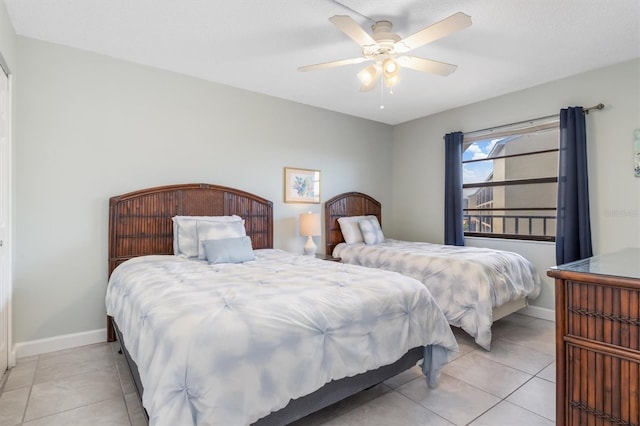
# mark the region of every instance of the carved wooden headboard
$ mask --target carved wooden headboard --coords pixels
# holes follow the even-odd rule
[[[237,215],[244,219],[247,234],[251,239],[253,249],[273,248],[273,213],[272,202],[252,194],[239,190],[222,186],[207,184],[181,184],[145,189],[110,198],[109,215],[109,276],[118,264],[137,256],[157,254],[173,254],[173,234],[172,217],[176,215],[204,216]]]
[[[329,255],[332,253],[335,246],[344,241],[337,219],[344,216],[371,215],[376,215],[381,225],[381,203],[370,196],[357,192],[348,192],[336,196],[330,199],[325,202],[325,253]]]

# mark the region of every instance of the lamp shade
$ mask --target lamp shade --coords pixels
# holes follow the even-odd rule
[[[320,214],[308,212],[300,215],[300,219],[299,230],[301,236],[319,236],[321,233],[321,221]]]

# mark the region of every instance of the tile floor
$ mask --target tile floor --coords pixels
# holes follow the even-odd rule
[[[555,412],[554,323],[518,314],[514,314],[495,323],[493,329],[494,338],[491,353],[481,349],[464,333],[456,330],[460,351],[456,358],[444,368],[438,389],[428,389],[417,367],[296,422],[295,426],[338,425],[554,425]],[[10,373],[0,396],[0,426],[113,425],[147,425],[146,419],[137,398],[131,377],[117,343],[111,344],[104,343],[20,359]]]

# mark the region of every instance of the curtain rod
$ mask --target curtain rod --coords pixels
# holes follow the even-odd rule
[[[489,132],[499,129],[512,126],[529,123],[532,123],[536,121],[544,120],[560,116],[557,114],[553,114],[551,115],[545,116],[527,120],[506,124],[483,129],[476,130],[469,132],[462,133],[466,136],[474,133]],[[583,109],[585,114],[589,114],[590,111],[595,110],[601,110],[606,106],[602,103],[597,104],[597,105]]]

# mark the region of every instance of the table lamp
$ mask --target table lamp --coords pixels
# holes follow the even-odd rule
[[[317,247],[313,240],[312,236],[319,236],[321,233],[321,223],[320,214],[308,212],[300,215],[299,229],[300,235],[308,237],[304,247],[304,255],[314,256],[316,252]]]

